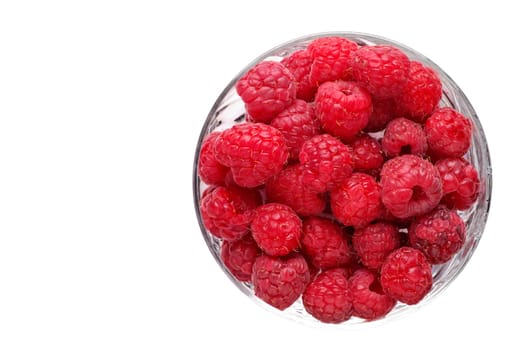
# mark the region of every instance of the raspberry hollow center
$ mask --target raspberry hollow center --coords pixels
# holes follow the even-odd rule
[[[415,186],[412,188],[412,192],[411,201],[417,202],[422,201],[427,199],[427,195],[423,189],[419,186]]]
[[[412,154],[411,150],[411,146],[409,145],[405,145],[401,147],[400,151],[400,155],[411,154]]]

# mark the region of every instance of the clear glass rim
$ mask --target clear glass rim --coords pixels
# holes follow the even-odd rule
[[[443,284],[434,289],[421,303],[406,307],[399,313],[371,322],[332,324],[316,323],[285,313],[280,312],[280,316],[309,326],[351,329],[358,329],[365,325],[374,326],[388,322],[414,311],[426,305],[447,288],[458,276],[464,269],[478,245],[486,224],[490,208],[492,189],[492,179],[491,160],[487,142],[481,123],[475,110],[460,87],[454,82],[452,78],[435,63],[424,55],[405,45],[387,38],[366,33],[347,31],[335,31],[315,33],[293,39],[276,46],[260,55],[253,60],[234,77],[223,90],[214,103],[204,123],[199,136],[194,155],[192,186],[194,201],[194,206],[203,238],[219,266],[242,293],[250,297],[265,309],[276,312],[274,308],[257,299],[242,286],[246,285],[236,280],[224,266],[218,253],[209,243],[208,233],[201,219],[199,208],[200,204],[199,187],[199,179],[197,171],[200,147],[204,137],[208,134],[207,127],[211,123],[224,99],[239,79],[243,75],[254,65],[271,56],[275,56],[287,48],[295,47],[318,38],[330,36],[342,36],[364,45],[375,44],[394,45],[401,49],[411,58],[416,58],[439,73],[444,84],[454,90],[457,96],[466,108],[475,127],[479,134],[481,151],[485,160],[484,175],[485,180],[484,197],[477,200],[485,202],[479,225],[481,232],[466,256],[458,267]]]

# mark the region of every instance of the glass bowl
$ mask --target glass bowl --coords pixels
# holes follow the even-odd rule
[[[217,99],[204,123],[197,146],[194,164],[193,182],[194,202],[197,216],[203,237],[210,251],[223,271],[242,292],[264,308],[282,316],[304,324],[343,328],[368,323],[376,324],[402,316],[427,304],[443,291],[461,272],[473,254],[483,233],[490,205],[492,179],[489,153],[483,129],[474,109],[462,91],[450,77],[438,66],[426,57],[412,49],[392,40],[368,34],[351,32],[332,32],[315,34],[298,38],[280,45],[259,56],[240,72],[226,87]],[[203,138],[213,131],[221,131],[245,120],[245,111],[244,104],[236,92],[235,87],[237,80],[256,64],[264,60],[280,60],[293,52],[304,48],[315,39],[328,36],[342,36],[354,41],[360,45],[378,45],[383,44],[395,46],[405,52],[410,59],[419,61],[435,70],[442,81],[443,94],[439,106],[454,108],[470,119],[473,125],[472,143],[466,157],[478,171],[481,182],[481,191],[477,202],[468,210],[459,213],[466,223],[466,242],[460,251],[449,261],[441,265],[433,265],[433,288],[422,301],[415,305],[397,303],[394,309],[384,318],[371,322],[354,317],[343,323],[335,325],[321,323],[305,311],[300,298],[290,307],[284,311],[280,311],[268,305],[255,296],[251,284],[240,282],[233,277],[220,259],[221,240],[211,235],[204,226],[199,209],[201,195],[208,185],[201,182],[197,174],[197,163]]]

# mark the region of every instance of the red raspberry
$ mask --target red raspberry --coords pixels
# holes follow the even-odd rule
[[[358,48],[356,43],[346,38],[340,37],[326,37],[316,39],[309,44],[306,51],[311,55],[312,63],[310,74],[310,83],[314,86],[318,86],[327,81],[331,81],[341,79],[345,79],[350,77],[350,69],[353,55]]]
[[[350,143],[350,149],[353,162],[353,167],[355,171],[364,172],[369,172],[369,171],[381,168],[384,162],[384,158],[381,146],[379,142],[367,134],[363,134]]]
[[[207,184],[214,185],[223,185],[224,183],[225,177],[229,169],[217,161],[215,157],[215,142],[220,134],[219,132],[213,132],[204,138],[200,151],[198,163],[198,174],[201,180]]]
[[[364,88],[352,82],[342,81],[326,82],[320,86],[315,98],[315,108],[316,114],[320,120],[323,129],[327,132],[345,141],[349,141],[363,129],[368,123],[369,118],[372,112],[372,100],[368,91]]]
[[[437,206],[442,196],[442,186],[438,170],[428,161],[413,155],[402,155],[386,162],[382,168],[380,184],[382,188],[382,201],[386,208],[395,216],[401,218],[406,218],[423,214],[428,212]]]
[[[352,73],[354,80],[363,83],[370,92],[377,98],[392,98],[400,94],[408,77],[410,64],[409,58],[400,50],[394,47],[386,45],[379,45],[375,46],[363,46],[358,49],[353,57],[352,66]]]
[[[307,188],[320,193],[334,188],[352,173],[352,157],[349,148],[338,139],[328,134],[314,136],[303,144],[299,155],[300,161],[304,168],[303,183]]]
[[[447,262],[456,253],[460,250],[465,240],[465,226],[464,222],[457,213],[442,206],[440,206],[428,214],[416,218],[411,224],[409,231],[409,239],[411,246],[418,249],[423,252],[431,264],[439,264]]]
[[[217,139],[215,145],[215,149],[216,159],[221,163],[231,168],[232,174],[235,182],[239,185],[245,187],[256,187],[265,183],[271,177],[279,173],[287,161],[288,153],[286,142],[280,131],[268,125],[257,123],[246,123],[236,125],[229,129],[222,132]]]
[[[247,282],[251,280],[252,270],[253,265],[257,257],[261,255],[261,251],[254,240],[249,234],[238,240],[233,242],[225,241],[222,242],[221,251],[221,259],[224,264],[236,279],[243,282]]]
[[[356,228],[364,227],[380,216],[382,208],[380,193],[381,189],[379,185],[372,176],[361,173],[354,173],[349,178],[344,181],[340,187],[330,193],[330,199],[332,211],[335,218],[343,224],[347,226],[352,226]]]
[[[461,157],[467,152],[470,146],[472,130],[472,126],[470,120],[458,112],[451,108],[441,108],[434,112],[427,120],[425,124],[425,131],[427,135],[429,147],[429,152],[432,156],[437,158],[456,157]]]
[[[353,306],[353,315],[370,321],[381,318],[392,310],[396,303],[394,299],[385,294],[376,275],[371,271],[364,269],[360,269],[353,274],[349,280],[351,298]]]
[[[246,105],[246,109],[253,121],[268,123],[295,100],[296,96],[296,83],[294,77],[288,69],[281,62],[267,61],[263,61],[250,69],[244,76],[240,78],[236,85],[237,92]]]
[[[442,86],[439,76],[430,68],[426,67],[419,62],[411,60],[408,79],[401,93],[397,98],[400,109],[404,112],[404,116],[418,122],[423,122],[433,111],[437,107],[442,95]]]
[[[282,132],[289,149],[289,160],[297,160],[299,152],[304,142],[316,135],[321,133],[321,129],[319,121],[315,115],[313,106],[301,100],[296,100],[293,104],[286,109],[273,119],[270,125]]]
[[[270,179],[266,185],[266,194],[268,201],[273,202],[281,203],[290,207],[300,215],[304,216],[321,214],[326,206],[326,202],[323,196],[304,187],[302,178],[304,173],[302,165],[296,164],[286,168],[276,176]]]
[[[438,161],[435,165],[439,172],[441,177],[444,196],[443,201],[448,207],[460,210],[466,210],[477,200],[480,189],[480,182],[477,170],[466,160],[462,158],[447,158]]]
[[[281,62],[293,75],[297,83],[297,98],[307,101],[312,101],[314,98],[317,86],[310,83],[310,74],[312,62],[312,58],[310,54],[307,50],[298,50],[283,59]]]
[[[213,192],[217,187],[217,186],[212,185],[205,188],[201,195],[201,200],[202,200],[207,196]]]
[[[420,125],[406,118],[396,118],[389,122],[382,139],[382,146],[386,156],[391,158],[403,154],[412,154],[420,156],[423,156],[427,150],[427,142],[425,133]]]
[[[388,223],[378,222],[356,230],[352,237],[352,241],[353,247],[357,253],[363,265],[374,270],[380,268],[386,257],[394,250],[400,247],[400,234],[397,227]]]
[[[288,254],[299,246],[302,229],[302,221],[291,208],[285,205],[277,203],[271,203],[260,206],[256,210],[255,215],[251,225],[252,234],[259,247],[268,255],[277,256],[283,256]]]
[[[320,321],[327,323],[340,323],[350,319],[352,312],[352,303],[350,293],[348,278],[348,273],[344,268],[339,268],[323,272],[316,277],[308,286],[303,295],[303,304],[307,312]]]
[[[324,269],[339,267],[350,263],[352,259],[352,252],[349,240],[344,233],[342,227],[333,221],[324,218],[316,217],[309,217],[303,221],[303,235],[301,243],[303,250],[308,256],[313,265],[319,268]]]
[[[386,259],[381,269],[380,280],[382,288],[387,295],[399,301],[410,305],[418,303],[431,289],[433,283],[431,266],[426,259],[423,253],[416,249],[409,247],[401,247],[390,254]]]
[[[252,281],[254,288],[255,295],[270,305],[280,310],[284,310],[290,306],[301,296],[310,280],[310,274],[309,267],[305,259],[299,253],[295,253],[286,257],[271,257],[266,255],[262,255],[257,258],[253,266]]]
[[[204,225],[210,232],[214,236],[228,240],[236,240],[245,235],[248,231],[255,212],[256,207],[260,204],[261,200],[257,191],[235,187],[216,187],[213,191],[208,193],[201,201],[200,209]]]
[[[387,126],[388,122],[395,118],[396,114],[396,105],[394,99],[377,99],[373,98],[372,101],[373,108],[372,113],[369,118],[368,124],[364,129],[365,132],[377,132],[383,130]]]

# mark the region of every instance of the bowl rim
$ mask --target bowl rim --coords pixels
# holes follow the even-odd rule
[[[219,108],[227,95],[231,92],[239,78],[256,64],[277,54],[287,48],[319,38],[334,36],[342,36],[354,41],[361,45],[371,44],[376,45],[383,44],[396,46],[410,56],[417,56],[420,62],[438,72],[441,78],[444,93],[444,80],[464,104],[469,113],[469,117],[479,134],[481,150],[487,164],[480,172],[484,171],[485,186],[481,183],[481,193],[484,189],[484,198],[479,198],[477,202],[484,200],[486,204],[480,223],[480,233],[463,261],[450,277],[422,302],[415,305],[408,305],[402,311],[377,320],[356,323],[326,324],[313,319],[316,322],[293,316],[287,313],[279,312],[280,316],[305,325],[318,328],[323,327],[350,329],[359,329],[366,325],[378,325],[386,323],[413,312],[426,305],[445,290],[462,272],[471,258],[479,243],[486,226],[490,209],[493,183],[492,174],[491,158],[486,137],[477,113],[466,95],[450,76],[439,66],[426,56],[406,45],[385,37],[362,32],[346,31],[327,31],[305,35],[286,41],[266,51],[254,59],[235,75],[219,95],[210,110],[204,122],[196,145],[193,162],[192,188],[194,200],[194,207],[202,235],[211,253],[219,266],[228,277],[242,293],[248,296],[259,305],[276,314],[277,310],[261,301],[242,286],[247,284],[234,278],[221,261],[220,255],[208,244],[209,238],[201,218],[200,207],[198,164],[200,150],[203,140],[208,133],[208,126],[216,114],[220,112]],[[482,179],[482,174],[478,176]]]

